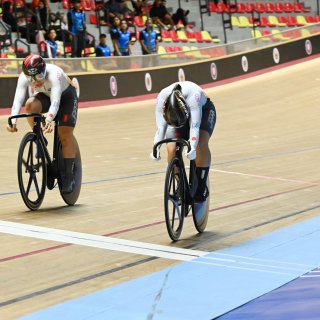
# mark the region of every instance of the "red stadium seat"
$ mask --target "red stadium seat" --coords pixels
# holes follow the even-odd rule
[[[293,4],[294,8],[294,12],[299,12],[297,13],[304,12],[310,12],[311,10],[304,7],[303,7],[301,3],[297,2],[296,2]]]
[[[293,27],[297,26],[297,21],[295,17],[293,16],[288,16],[287,19],[288,22],[287,23],[288,26]]]
[[[269,13],[273,13],[275,12],[275,8],[274,4],[270,2],[266,2],[265,7],[266,12]]]
[[[279,2],[276,2],[275,5],[275,12],[277,13],[281,13],[285,12],[285,8],[283,3]]]
[[[284,10],[286,13],[290,13],[294,12],[294,7],[292,3],[288,2],[287,1],[284,5]]]

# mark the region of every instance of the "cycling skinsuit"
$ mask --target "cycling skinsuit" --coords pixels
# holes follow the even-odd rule
[[[71,84],[71,80],[69,78],[61,68],[52,64],[46,64],[46,74],[44,83],[40,87],[36,87],[37,82],[32,82],[31,78],[26,76],[23,72],[19,77],[14,99],[11,115],[18,115],[25,100],[26,91],[29,86],[34,90],[33,96],[40,100],[42,105],[42,113],[48,112],[46,119],[50,121],[57,119],[60,126],[67,126],[74,127],[77,119],[78,101],[76,90]]]
[[[163,139],[166,134],[166,138],[174,138],[179,137],[190,141],[191,148],[196,149],[199,141],[199,135],[200,129],[208,132],[211,137],[216,121],[216,111],[213,103],[205,94],[201,87],[194,83],[189,81],[181,81],[173,84],[163,89],[159,94],[157,98],[156,109],[156,119],[157,129],[154,140],[154,144]],[[163,116],[163,110],[164,102],[171,93],[176,84],[180,84],[182,89],[181,91],[190,109],[190,118],[188,123],[182,127],[176,128],[168,126]]]

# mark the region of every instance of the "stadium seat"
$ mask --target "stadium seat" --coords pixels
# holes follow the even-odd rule
[[[304,26],[308,24],[308,22],[307,22],[305,17],[301,15],[297,15],[296,18],[298,27],[299,26]]]
[[[300,2],[296,2],[292,5],[294,6],[294,12],[298,13],[302,12],[306,13],[311,11],[311,10],[304,7],[302,5]]]
[[[303,29],[305,28],[301,29],[300,30],[302,38],[303,37],[309,37],[313,34],[307,29]]]
[[[248,12],[246,10],[246,5],[243,3],[237,3],[237,12],[240,13],[244,13]]]
[[[255,10],[260,13],[265,13],[266,11],[265,4],[261,2],[257,2],[255,6]]]
[[[268,37],[263,36],[260,30],[254,29],[256,30],[251,30],[251,34],[253,38],[260,39],[261,41],[268,42],[272,40]]]
[[[180,30],[179,30],[176,32],[178,40],[181,42],[188,42],[188,39],[184,31]]]
[[[276,29],[272,29],[271,32],[274,38],[284,41],[286,41],[290,39],[290,37],[287,37],[283,35],[280,31]]]
[[[280,26],[287,26],[288,21],[286,17],[281,15],[280,16],[279,14],[278,19]]]
[[[216,12],[219,13],[225,12],[229,12],[229,11],[228,7],[222,2],[219,2],[216,8]]]
[[[233,15],[231,17],[231,23],[232,27],[239,27],[240,23],[237,17]]]
[[[179,39],[176,32],[174,30],[170,30],[169,33],[173,42],[179,42]]]
[[[201,34],[201,32],[197,31],[194,32],[195,39],[196,37],[197,42],[201,43],[204,42],[203,38]]]
[[[188,31],[188,29],[185,33],[188,40],[188,42],[197,42],[197,40],[195,36],[194,32]]]
[[[271,15],[269,16],[268,17],[268,26],[270,27],[274,27],[279,26],[280,23],[279,22],[276,16]]]
[[[212,43],[213,41],[213,40],[211,36],[208,31],[201,31],[201,34],[204,42],[208,43]]]
[[[145,25],[141,16],[134,16],[134,22],[135,26],[140,27],[144,27]]]
[[[172,42],[171,34],[169,33],[170,32],[164,29],[162,29],[161,32],[162,40],[165,42]]]
[[[246,6],[246,11],[247,13],[251,13],[252,11],[256,10],[255,5],[252,3],[247,3]]]
[[[307,22],[308,22],[308,24],[316,23],[317,22],[315,17],[309,15],[305,17]]]
[[[165,47],[164,47],[160,45],[158,47],[158,51],[157,52],[158,54],[162,54],[166,53]]]
[[[297,21],[295,17],[293,16],[287,16],[287,25],[291,27],[293,27],[297,26]]]
[[[209,2],[209,11],[212,12],[217,12],[217,8],[214,2]]]
[[[251,24],[246,16],[239,16],[238,21],[239,19],[239,27],[243,28],[244,27],[252,27],[252,22]]]
[[[275,13],[283,13],[285,9],[284,6],[284,4],[280,2],[276,2],[274,6]]]
[[[294,7],[292,3],[288,2],[287,2],[285,3],[284,4],[284,12],[289,13],[293,13],[294,11]]]
[[[275,8],[274,4],[270,2],[266,2],[265,5],[265,11],[268,13],[273,13],[275,12]]]

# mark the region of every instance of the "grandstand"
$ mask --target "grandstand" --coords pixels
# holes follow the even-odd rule
[[[304,2],[275,0],[271,1],[230,1],[227,5],[223,2],[216,3],[209,0],[185,0],[177,2],[170,0],[167,3],[168,10],[173,14],[179,6],[189,9],[189,23],[185,29],[180,23],[177,30],[167,30],[158,28],[160,42],[159,53],[164,52],[188,51],[192,49],[204,48],[251,38],[265,37],[264,42],[290,39],[293,38],[284,35],[274,36],[284,31],[287,33],[298,27],[309,26],[320,22],[320,17],[316,3],[309,2],[307,7]],[[11,33],[1,21],[0,26],[0,41],[2,57],[22,57],[30,51],[34,52],[43,51],[43,42],[26,27],[26,32],[17,32]],[[94,47],[98,42],[99,33],[109,33],[109,25],[104,18],[103,1],[97,0],[82,0],[82,7],[86,14],[88,38],[88,46],[83,53],[83,57],[94,56]],[[141,55],[141,50],[139,42],[139,33],[143,27],[152,2],[146,2],[142,15],[128,15],[127,18],[130,23],[130,31],[133,37],[132,47],[133,55]],[[19,18],[19,25],[26,25],[30,20],[30,13],[24,0],[13,1],[14,14]],[[73,6],[71,0],[50,1],[50,6],[53,13],[57,14],[58,20],[61,14],[67,15],[68,10]],[[71,57],[71,44],[62,39],[59,43],[59,52],[61,57]],[[299,32],[302,37],[319,31],[308,28],[309,31]],[[110,36],[107,43],[112,47]],[[10,46],[15,50],[7,50]]]

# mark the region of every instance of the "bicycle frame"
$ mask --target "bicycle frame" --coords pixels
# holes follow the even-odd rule
[[[194,160],[190,160],[189,180],[187,176],[184,163],[182,153],[184,145],[186,148],[187,146],[188,152],[189,152],[191,148],[189,141],[186,140],[181,138],[171,138],[169,139],[165,139],[160,141],[154,145],[153,152],[154,157],[156,157],[157,153],[157,148],[163,144],[166,143],[176,143],[176,157],[181,161],[184,181],[185,181],[186,189],[186,193],[188,202],[191,206],[193,203],[193,199],[197,189],[197,184],[196,167],[195,162]]]
[[[33,131],[41,142],[44,152],[46,160],[48,165],[51,165],[53,161],[52,160],[45,143],[44,138],[43,132],[41,128],[41,124],[45,126],[45,118],[42,114],[34,113],[30,113],[26,114],[23,114],[12,116],[8,118],[8,123],[11,128],[13,126],[12,121],[12,119],[24,118],[33,117],[34,119],[34,124]],[[57,156],[58,152],[58,129],[57,131],[58,124],[59,123],[55,122],[54,136],[53,153],[53,160],[55,160]]]

